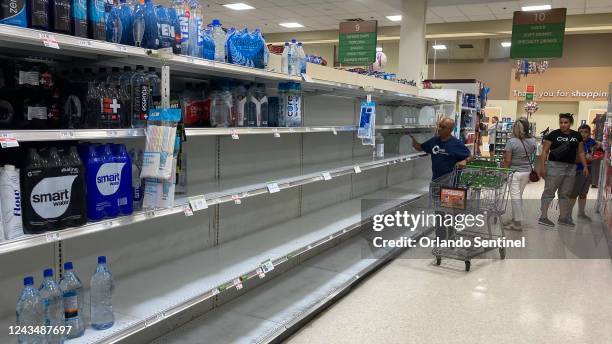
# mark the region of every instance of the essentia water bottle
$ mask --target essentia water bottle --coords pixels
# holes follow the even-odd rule
[[[76,338],[82,336],[84,333],[86,325],[83,316],[83,304],[84,300],[83,295],[83,286],[80,280],[74,272],[72,262],[66,262],[64,265],[64,274],[59,284],[63,295],[63,301],[66,326],[73,326],[67,336],[68,339]]]
[[[149,79],[144,71],[144,66],[138,65],[135,72],[132,76],[131,81],[131,126],[137,128],[143,127],[146,125],[146,121],[151,103],[151,96]]]
[[[27,329],[17,336],[17,342],[20,344],[45,344],[45,336],[42,334],[34,332],[31,333],[27,331],[28,327],[37,327],[44,326],[44,309],[43,300],[39,292],[34,286],[34,281],[33,277],[29,276],[24,278],[24,287],[18,300],[16,308],[16,322],[17,326]]]
[[[97,330],[103,330],[112,327],[114,323],[114,316],[112,308],[112,299],[113,283],[111,273],[106,263],[106,256],[98,256],[98,264],[95,271],[90,280],[90,291],[91,323],[92,327]]]
[[[43,300],[45,319],[45,326],[50,326],[55,327],[64,326],[65,321],[63,301],[63,296],[58,283],[54,280],[53,269],[44,269],[43,276],[43,280],[40,289],[40,294]],[[47,344],[62,344],[65,336],[61,333],[53,333],[53,331],[49,331],[46,335],[46,340]]]

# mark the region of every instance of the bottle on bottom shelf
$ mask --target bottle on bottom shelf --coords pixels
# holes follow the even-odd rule
[[[83,315],[83,304],[84,300],[83,293],[83,286],[80,280],[74,272],[72,262],[66,262],[64,265],[64,273],[59,285],[63,295],[63,302],[65,318],[65,324],[73,327],[67,335],[68,339],[76,338],[82,336],[84,333],[86,325]]]
[[[43,299],[39,291],[34,286],[34,278],[29,276],[24,278],[24,287],[18,300],[16,308],[16,326],[25,327],[31,326],[36,327],[44,326],[45,322]],[[38,333],[33,333],[29,334],[27,330],[25,333],[20,333],[17,338],[17,343],[40,344],[45,344],[45,335]]]
[[[45,320],[44,325],[55,327],[64,326],[65,322],[63,299],[63,295],[58,284],[54,279],[53,273],[53,269],[45,269],[43,273],[43,281],[39,290],[43,301]],[[64,340],[64,336],[61,332],[54,334],[53,331],[49,331],[46,335],[46,344],[61,344]]]
[[[114,323],[114,317],[111,298],[112,298],[113,284],[111,273],[106,263],[106,256],[98,256],[98,264],[96,269],[90,280],[90,303],[91,327],[97,330],[103,330],[112,327]]]

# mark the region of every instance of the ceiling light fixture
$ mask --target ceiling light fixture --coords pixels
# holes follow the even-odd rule
[[[288,23],[281,23],[278,25],[288,28],[300,28],[305,26],[301,24],[296,22],[290,22]]]
[[[511,42],[507,42],[507,41],[505,42],[501,42],[501,46],[505,48],[511,47]]]
[[[252,6],[244,3],[234,3],[230,4],[224,4],[223,6],[230,9],[239,11],[242,10],[247,10],[256,9]]]
[[[536,11],[549,10],[553,7],[550,5],[532,5],[528,6],[522,6],[521,9],[523,11]]]
[[[447,46],[443,44],[436,44],[438,45],[433,45],[432,48],[436,50],[446,50],[447,48]]]
[[[387,16],[385,17],[391,21],[397,22],[402,20],[402,15],[393,15],[389,16]]]

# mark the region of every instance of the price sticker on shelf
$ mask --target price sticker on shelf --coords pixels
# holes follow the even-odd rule
[[[19,143],[18,142],[15,138],[5,137],[0,137],[0,147],[3,148],[8,148],[19,147]]]
[[[280,138],[280,134],[277,129],[275,129],[273,135],[275,138]]]
[[[118,131],[116,130],[108,130],[107,132],[107,136],[112,137],[117,137],[118,135]]]
[[[239,137],[235,129],[233,127],[231,130],[230,128],[230,133],[233,140],[239,140]]]
[[[232,195],[232,200],[233,200],[235,204],[240,205],[241,203],[241,199],[239,195]]]
[[[331,174],[329,173],[331,172],[324,172],[323,171],[322,176],[325,181],[331,180],[332,178]]]
[[[332,128],[333,135],[337,136],[338,134],[337,130],[335,129],[337,128]]]
[[[269,193],[273,194],[274,193],[280,192],[280,189],[278,183],[268,183],[267,186]]]
[[[274,270],[274,265],[271,260],[272,259],[269,259],[262,263],[261,268],[263,272],[264,273],[268,273]]]
[[[54,233],[47,233],[46,236],[46,241],[48,242],[52,242],[61,240],[60,234],[56,232]]]
[[[355,165],[354,168],[355,173],[358,174],[362,172],[362,171],[359,165]]]
[[[50,48],[56,49],[60,49],[59,45],[54,35],[50,34],[39,33],[39,37],[42,41],[45,47]]]
[[[263,271],[261,267],[259,268],[257,268],[256,272],[259,278],[262,279],[266,277],[266,275]]]
[[[219,294],[220,293],[219,288],[214,288],[212,291],[212,295],[215,296]]]
[[[116,44],[115,46],[116,50],[120,52],[127,53],[128,51],[128,50],[127,46],[119,44]]]
[[[80,45],[78,46],[87,47],[92,47],[92,42],[90,40],[86,40],[83,39],[79,40],[78,44]]]
[[[366,99],[367,102],[370,103],[372,102],[372,98],[371,94],[367,94]]]
[[[193,216],[194,213],[191,207],[192,206],[186,205],[183,210],[185,215],[186,216],[188,217]]]
[[[206,200],[204,196],[202,195],[203,196],[190,197],[189,200],[189,204],[192,211],[194,212],[206,209],[208,208],[208,205]]]
[[[236,289],[237,290],[241,290],[243,287],[243,285],[240,279],[238,278],[237,278],[233,280],[233,283]]]

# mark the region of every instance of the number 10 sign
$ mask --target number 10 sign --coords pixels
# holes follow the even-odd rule
[[[514,12],[513,23],[511,51],[511,59],[544,58],[560,58],[563,54],[563,47],[566,17],[566,8],[559,8],[555,9],[542,11],[520,11]]]

